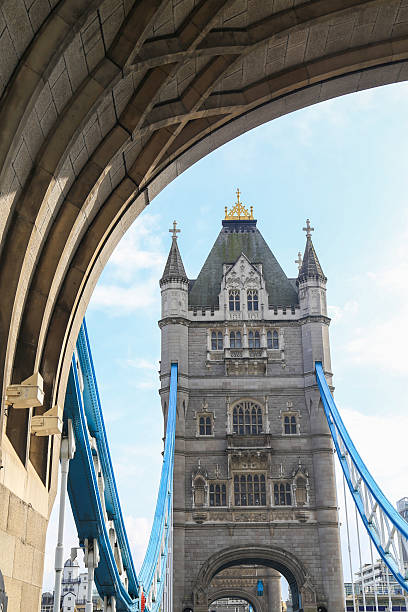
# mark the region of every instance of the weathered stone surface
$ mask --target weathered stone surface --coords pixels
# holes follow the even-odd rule
[[[121,2],[94,0],[35,1],[5,0],[0,8],[0,129],[0,225],[1,249],[0,270],[1,318],[0,375],[5,385],[43,363],[47,407],[63,398],[70,360],[65,349],[74,345],[76,333],[97,278],[119,237],[129,223],[171,180],[211,151],[248,130],[288,112],[336,96],[406,79],[408,74],[408,14],[405,0],[339,0],[266,2],[262,0],[226,2],[211,0],[203,3],[150,0]],[[16,453],[3,451],[9,465],[27,467],[26,479],[14,479],[9,490],[22,498],[34,493],[42,509],[48,494],[24,462],[29,453],[25,430],[27,419],[18,416],[15,436],[12,410],[8,430]],[[17,538],[25,538],[24,509],[12,516],[0,507],[0,528]],[[326,342],[325,333],[308,328],[300,334],[315,346]],[[46,455],[41,461],[36,450],[35,467],[46,482]],[[2,415],[0,423],[0,446],[5,447],[6,416]],[[295,350],[291,357],[295,373],[303,356]],[[17,612],[22,590],[15,588]],[[116,211],[116,215],[100,212],[101,207]],[[70,317],[72,305],[77,304],[73,322]],[[277,365],[270,363],[270,371],[276,374]],[[64,368],[57,377],[58,363]]]

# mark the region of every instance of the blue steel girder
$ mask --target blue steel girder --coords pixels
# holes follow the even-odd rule
[[[135,612],[140,609],[140,591],[122,515],[106,433],[85,320],[79,334],[70,372],[65,403],[64,420],[72,419],[77,451],[71,462],[68,481],[68,492],[80,542],[84,542],[85,538],[97,538],[101,560],[95,572],[95,582],[100,596],[115,596],[117,612]],[[141,573],[141,580],[146,598],[146,612],[156,612],[160,607],[162,599],[168,561],[169,542],[172,524],[173,474],[177,395],[177,365],[172,363],[170,377],[170,392],[164,455],[158,497],[151,535]]]
[[[383,560],[401,586],[408,592],[408,574],[403,558],[403,550],[408,554],[408,524],[400,515],[383,493],[366,467],[350,437],[339,413],[328,385],[321,362],[315,362],[316,378],[329,427],[342,469],[351,494],[368,534]]]

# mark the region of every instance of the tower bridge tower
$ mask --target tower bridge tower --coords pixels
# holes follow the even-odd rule
[[[310,222],[306,222],[306,245],[303,258],[298,258],[299,272],[297,279],[287,277],[257,227],[252,208],[246,209],[237,191],[237,201],[230,211],[227,207],[221,230],[197,278],[188,280],[178,246],[176,223],[172,230],[172,245],[160,284],[162,295],[162,316],[161,395],[164,414],[168,404],[170,362],[179,363],[179,394],[174,481],[174,611],[207,612],[220,573],[227,568],[257,567],[271,568],[285,576],[291,589],[294,610],[339,612],[344,609],[342,569],[332,444],[314,375],[314,361],[322,361],[329,377],[331,371],[326,298],[326,280],[312,242]]]

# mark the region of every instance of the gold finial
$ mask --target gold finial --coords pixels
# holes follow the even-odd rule
[[[228,211],[227,205],[225,208],[225,220],[253,220],[253,207],[251,206],[249,211],[240,200],[241,191],[238,188],[236,192],[237,200],[234,206]]]

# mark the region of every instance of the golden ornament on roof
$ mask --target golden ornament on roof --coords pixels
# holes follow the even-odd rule
[[[227,205],[225,208],[225,220],[254,220],[253,213],[253,206],[250,206],[249,211],[240,200],[240,192],[238,188],[236,192],[237,196],[237,201],[233,207],[228,211]]]

